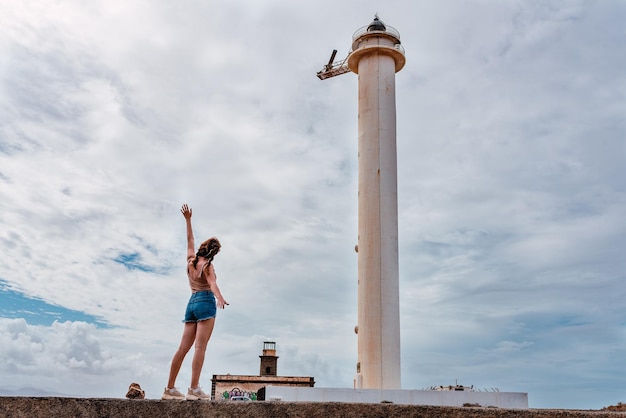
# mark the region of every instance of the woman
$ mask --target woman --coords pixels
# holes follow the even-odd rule
[[[216,307],[222,309],[228,304],[224,299],[216,282],[216,276],[212,262],[214,257],[220,250],[221,246],[217,238],[211,238],[202,243],[195,253],[194,238],[191,223],[192,211],[185,203],[180,209],[186,221],[187,241],[187,274],[192,293],[186,309],[184,331],[180,345],[172,359],[168,383],[162,396],[163,400],[178,399],[196,400],[211,399],[210,395],[203,392],[199,385],[200,376],[205,356],[205,351],[214,327],[216,312]],[[182,394],[175,386],[177,376],[186,354],[195,342],[192,370],[191,383],[186,396]]]

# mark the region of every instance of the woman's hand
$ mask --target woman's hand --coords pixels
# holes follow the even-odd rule
[[[187,204],[183,204],[181,210],[181,212],[185,218],[187,220],[191,219],[192,215],[192,209],[189,208]]]
[[[229,305],[229,304],[225,299],[221,297],[217,297],[217,299],[216,303],[218,308],[223,309],[225,308],[225,305]]]

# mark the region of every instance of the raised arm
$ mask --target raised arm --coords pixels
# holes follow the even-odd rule
[[[216,303],[218,308],[224,309],[225,305],[230,305],[223,297],[219,288],[217,284],[217,280],[213,265],[212,264],[204,266],[204,272],[207,278],[207,282],[209,283],[211,291],[213,292],[216,298]]]
[[[187,245],[187,258],[188,260],[195,257],[195,248],[194,237],[191,222],[192,210],[193,209],[189,208],[187,204],[183,204],[181,209],[181,213],[182,213],[186,221]]]

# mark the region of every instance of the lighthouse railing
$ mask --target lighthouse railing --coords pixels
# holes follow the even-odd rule
[[[398,31],[394,27],[387,25],[385,25],[386,30],[382,31],[368,31],[369,24],[360,28],[355,31],[352,37],[353,41],[365,33],[385,33],[393,36],[400,40],[400,35]]]

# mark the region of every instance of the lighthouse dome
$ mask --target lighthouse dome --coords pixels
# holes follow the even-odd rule
[[[386,31],[386,27],[384,23],[380,20],[379,20],[378,16],[375,16],[374,20],[371,22],[367,29],[367,31]]]

